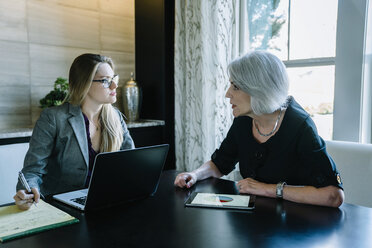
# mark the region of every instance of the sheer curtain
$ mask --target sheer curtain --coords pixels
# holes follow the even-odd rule
[[[176,156],[176,169],[184,171],[189,171],[195,169],[208,160],[216,148],[218,148],[232,123],[233,118],[229,101],[225,96],[229,83],[227,72],[227,64],[237,56],[237,10],[238,0],[195,0],[191,1],[183,0],[176,0],[175,9],[176,16],[175,21],[175,134]]]

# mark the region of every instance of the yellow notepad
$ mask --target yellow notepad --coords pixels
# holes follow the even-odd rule
[[[21,237],[27,235],[55,228],[62,226],[79,222],[79,220],[53,206],[41,200],[36,205],[32,205],[30,209],[25,211],[20,209],[15,205],[0,207],[0,241],[2,242],[13,239]]]

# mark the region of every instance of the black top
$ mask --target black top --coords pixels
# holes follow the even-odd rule
[[[334,162],[327,152],[324,140],[318,135],[316,127],[309,114],[290,96],[285,116],[278,131],[264,143],[260,143],[253,137],[252,130],[252,118],[247,116],[236,117],[226,137],[219,148],[212,154],[212,160],[221,172],[226,175],[234,169],[237,162],[239,162],[240,172],[243,178],[253,178],[261,182],[274,184],[283,181],[290,185],[306,185],[318,187],[322,187],[333,185],[342,189],[342,185],[338,171]]]
[[[91,140],[90,136],[89,125],[89,121],[86,115],[83,113],[84,120],[85,124],[87,137],[88,143],[89,161],[88,173],[85,184],[85,187],[88,187],[89,185],[90,180],[93,168],[93,163],[94,165],[95,158],[99,152],[97,152],[93,149]]]

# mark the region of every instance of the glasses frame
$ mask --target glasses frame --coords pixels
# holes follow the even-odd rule
[[[103,84],[101,85],[105,88],[110,88],[110,86],[111,86],[113,82],[117,85],[118,85],[119,79],[119,75],[118,74],[114,75],[111,79],[104,79],[96,80],[92,80],[92,82],[99,82]]]

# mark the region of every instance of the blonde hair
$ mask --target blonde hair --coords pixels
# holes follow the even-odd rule
[[[89,90],[93,79],[99,67],[102,63],[107,63],[114,71],[114,65],[112,59],[108,57],[96,54],[82,54],[75,59],[71,66],[69,73],[69,94],[67,98],[67,101],[75,105],[81,105]],[[99,119],[101,126],[101,137],[100,152],[110,152],[119,150],[123,141],[123,130],[120,119],[119,112],[115,110],[111,104],[103,104]]]

